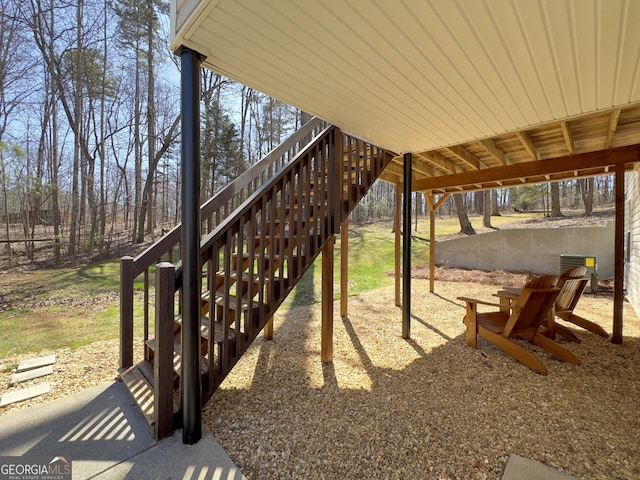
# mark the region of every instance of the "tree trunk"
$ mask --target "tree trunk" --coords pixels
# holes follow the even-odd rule
[[[478,191],[473,193],[475,212],[477,214],[482,214],[484,210],[484,196],[483,192]]]
[[[414,228],[417,233],[418,231],[418,219],[420,208],[419,201],[419,197],[420,199],[421,195],[415,194],[415,226]]]
[[[54,77],[54,72],[48,67],[48,73],[50,77],[51,113],[51,123],[52,127],[51,134],[51,144],[50,163],[51,203],[53,220],[54,240],[54,252],[55,264],[59,265],[61,261],[60,217],[58,179],[59,172],[58,149],[58,121],[57,98]],[[49,53],[52,59],[54,56],[55,23],[54,6],[55,0],[51,0],[51,10],[50,14],[51,30],[51,35],[49,45]]]
[[[147,203],[148,207],[147,232],[152,234],[156,225],[155,213],[157,188],[155,180],[156,174],[156,170],[154,166],[156,143],[156,120],[155,97],[155,77],[154,68],[155,56],[154,33],[154,21],[153,6],[151,6],[147,25],[147,71],[148,75],[147,106],[148,150],[148,174],[152,179],[152,186],[151,190],[148,194]]]
[[[134,123],[134,139],[135,177],[134,190],[133,237],[134,243],[141,243],[144,238],[140,238],[139,232],[142,231],[142,237],[144,237],[144,220],[140,226],[139,218],[145,219],[145,216],[140,214],[142,207],[142,142],[140,138],[140,119],[141,115],[140,84],[140,63],[138,57],[138,49],[136,48],[135,76]]]
[[[491,191],[486,189],[483,193],[483,226],[487,228],[494,228],[491,224]]]
[[[80,204],[79,189],[79,172],[81,161],[81,153],[80,138],[82,115],[82,104],[80,72],[80,61],[74,62],[75,86],[75,114],[74,123],[75,127],[74,136],[74,161],[72,177],[72,197],[71,220],[68,250],[68,255],[76,254]],[[83,0],[79,0],[76,9],[77,31],[77,52],[82,52],[82,12]]]
[[[13,260],[12,249],[10,239],[10,223],[8,205],[6,183],[6,179],[3,150],[1,143],[0,145],[0,179],[2,182],[3,204],[5,217],[5,225],[7,240],[7,244],[6,244],[9,256],[9,266],[12,267],[12,258]]]
[[[455,203],[456,211],[459,221],[461,229],[460,232],[466,235],[472,235],[476,234],[475,230],[474,230],[468,217],[466,209],[464,205],[463,194],[455,194],[453,195]]]
[[[100,168],[100,183],[99,194],[100,198],[99,217],[99,230],[101,241],[100,249],[104,249],[104,241],[106,226],[106,211],[107,205],[105,179],[106,147],[105,145],[106,141],[106,130],[105,126],[106,118],[105,106],[106,102],[106,91],[109,47],[108,46],[108,1],[105,0],[103,5],[104,11],[103,38],[103,49],[102,53],[103,57],[102,67],[101,88],[100,127],[100,146],[99,150]]]
[[[499,211],[499,205],[498,201],[499,191],[497,190],[492,190],[491,193],[491,215],[494,216],[501,216],[500,212]]]
[[[585,216],[589,216],[593,214],[594,185],[594,177],[590,177],[586,179],[580,179],[579,182],[582,199],[584,204],[585,212]]]
[[[560,187],[559,182],[552,182],[551,185],[551,217],[555,218],[564,216],[561,211],[560,200]]]

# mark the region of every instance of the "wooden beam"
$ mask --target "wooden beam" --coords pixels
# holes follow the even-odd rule
[[[516,132],[516,135],[532,159],[536,160],[540,160],[540,155],[531,138],[527,132],[522,131],[520,132]]]
[[[607,138],[607,148],[612,148],[615,135],[617,128],[619,117],[621,112],[620,108],[611,112],[609,123],[608,133]]]
[[[134,322],[134,314],[133,310],[134,296],[134,276],[133,272],[134,266],[134,259],[129,256],[121,257],[120,264],[120,368],[125,369],[133,365]]]
[[[486,167],[486,165],[464,148],[458,145],[454,145],[446,148],[453,154],[468,166],[469,168],[477,170],[481,169],[482,167]]]
[[[616,165],[615,174],[615,213],[614,278],[614,301],[613,324],[612,343],[617,344],[622,344],[623,324],[624,276],[624,197],[625,187],[624,183],[625,165],[621,163]]]
[[[569,173],[584,170],[591,168],[635,162],[639,161],[640,149],[640,144],[587,153],[571,155],[533,162],[529,162],[494,168],[417,180],[411,184],[413,191],[430,191],[456,187],[462,190],[464,186],[511,180],[520,180],[525,184],[527,177],[543,176],[549,174]]]
[[[565,121],[560,124],[563,135],[569,154],[574,154],[574,145],[572,133],[568,124],[569,123]]]
[[[510,162],[506,154],[498,147],[493,139],[487,139],[479,141],[484,148],[494,159],[498,161],[503,165],[509,165]]]
[[[391,173],[396,177],[397,177],[397,181],[391,183],[402,183],[402,179],[404,174],[403,165],[394,159],[385,169],[384,172]],[[435,171],[429,165],[425,165],[423,169],[418,169],[414,164],[414,178],[418,179],[419,178],[431,177],[436,176]]]
[[[402,163],[398,161],[394,158],[387,166],[384,171],[389,171],[398,176],[402,179],[403,172],[403,168]]]
[[[155,335],[156,345],[153,368],[154,376],[153,397],[155,418],[154,435],[156,439],[166,438],[173,432],[173,394],[174,372],[173,366],[174,358],[174,308],[175,280],[176,274],[174,265],[167,262],[162,262],[156,265],[155,280],[156,290]]]
[[[274,335],[274,320],[275,314],[273,314],[266,323],[264,328],[263,331],[263,335],[266,341],[267,340],[272,340]]]
[[[433,177],[437,176],[435,169],[431,165],[424,162],[413,162],[413,174],[415,175],[416,173],[421,174],[427,177]]]
[[[428,162],[441,171],[446,174],[450,174],[457,173],[459,169],[456,164],[442,155],[435,151],[431,151],[420,154],[416,154],[417,158]]]
[[[332,236],[322,248],[322,304],[321,309],[322,313],[321,324],[321,361],[325,363],[331,362],[333,358],[333,298],[334,290],[333,286],[334,280],[334,250],[335,236]]]
[[[349,221],[347,216],[341,225],[340,233],[341,249],[340,253],[341,255],[340,298],[340,313],[341,317],[346,317],[348,314],[348,249],[349,242],[348,238],[349,232]]]
[[[450,195],[449,193],[445,193],[439,198],[437,202],[435,202],[434,209],[435,210],[437,211],[444,202],[448,199]]]
[[[430,292],[434,294],[435,272],[436,244],[435,239],[435,213],[440,206],[446,201],[450,194],[445,193],[435,202],[435,195],[423,194],[429,207],[430,215],[430,242],[429,249],[430,253],[429,257],[430,279]]]

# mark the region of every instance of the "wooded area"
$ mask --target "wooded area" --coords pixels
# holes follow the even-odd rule
[[[0,0],[0,218],[4,253],[13,256],[8,239],[22,244],[28,258],[32,258],[38,241],[44,241],[51,248],[46,251],[57,263],[78,253],[113,251],[116,243],[141,243],[173,227],[180,219],[180,178],[179,159],[180,93],[178,64],[168,48],[168,1],[157,0]],[[203,202],[278,144],[309,118],[305,113],[209,71],[202,72],[202,197]],[[452,196],[438,212],[445,215],[458,214],[463,226],[466,211],[485,212],[484,225],[490,225],[490,217],[505,209],[543,210],[552,216],[562,215],[562,208],[583,208],[588,216],[595,206],[611,205],[613,182],[608,176],[579,180]],[[356,223],[393,215],[394,186],[379,181],[351,216]],[[415,195],[415,215],[425,215],[428,211],[421,195]]]

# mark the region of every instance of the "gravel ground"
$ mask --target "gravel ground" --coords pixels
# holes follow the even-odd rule
[[[500,479],[511,452],[533,459],[582,479],[640,479],[640,322],[629,305],[625,305],[624,346],[620,346],[576,328],[582,344],[565,344],[583,361],[580,367],[564,364],[536,349],[549,371],[548,377],[537,375],[482,339],[476,351],[465,346],[462,320],[464,305],[455,297],[463,295],[490,300],[497,287],[470,283],[436,282],[436,294],[428,294],[428,280],[413,281],[411,341],[401,339],[401,310],[394,306],[393,287],[349,298],[349,318],[340,319],[337,301],[334,329],[334,361],[329,365],[320,363],[320,306],[301,307],[276,316],[274,341],[258,338],[214,396],[203,413],[203,422],[250,480],[306,478],[323,479]],[[52,392],[43,397],[0,409],[0,415],[59,397],[115,378],[119,343],[110,340],[74,350],[58,350],[55,373],[43,380],[52,384]],[[611,296],[584,295],[575,311],[611,330],[612,305]],[[24,356],[4,359],[0,365],[0,394],[5,392],[12,369]]]
[[[350,298],[348,319],[342,320],[337,313],[334,326],[334,362],[326,366],[320,362],[320,306],[298,308],[276,317],[274,340],[256,342],[214,396],[204,414],[206,425],[249,479],[321,478],[326,479],[500,479],[511,452],[533,459],[582,479],[640,479],[640,324],[629,305],[625,305],[625,339],[623,347],[579,329],[575,330],[583,343],[566,345],[582,360],[582,366],[571,366],[539,353],[550,373],[546,377],[538,375],[481,339],[477,351],[465,346],[462,321],[465,306],[455,297],[465,295],[491,300],[496,286],[436,282],[436,294],[428,294],[428,280],[413,281],[411,341],[401,339],[401,311],[394,306],[393,287]],[[611,330],[612,299],[585,295],[576,311]]]

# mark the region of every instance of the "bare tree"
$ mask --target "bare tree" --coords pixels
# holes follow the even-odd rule
[[[472,235],[476,234],[476,233],[472,226],[468,216],[467,211],[464,204],[463,194],[453,194],[455,206],[461,229],[460,232],[466,235]]]
[[[550,215],[555,218],[563,216],[561,211],[560,200],[560,187],[559,182],[553,182],[550,187],[551,193],[551,211]]]
[[[483,226],[487,228],[494,228],[491,224],[491,190],[485,190],[483,193]]]
[[[589,216],[593,214],[594,190],[594,180],[593,176],[588,178],[578,180],[579,185],[584,207],[585,212],[585,216]]]
[[[491,216],[500,216],[498,197],[499,197],[499,190],[491,190]]]

